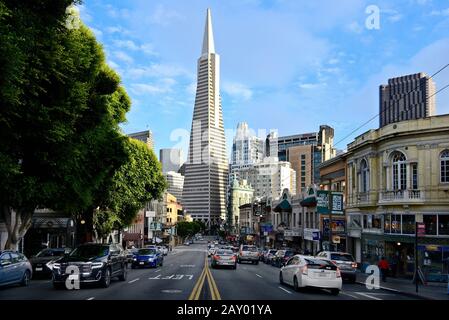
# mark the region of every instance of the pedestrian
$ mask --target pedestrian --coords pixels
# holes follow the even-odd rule
[[[383,256],[379,262],[378,265],[379,268],[381,273],[383,283],[384,282],[386,282],[387,273],[390,267],[388,262],[386,258]]]

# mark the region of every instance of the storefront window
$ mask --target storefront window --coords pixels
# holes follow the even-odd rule
[[[386,233],[390,233],[391,231],[391,216],[390,214],[386,214],[384,218],[384,232]]]
[[[423,220],[425,224],[425,231],[426,235],[436,235],[437,233],[437,215],[424,215],[423,218]]]
[[[442,214],[438,216],[439,231],[438,232],[439,235],[449,235],[449,215],[442,215]]]
[[[401,234],[401,215],[396,214],[392,214],[391,217],[391,233]]]
[[[364,215],[364,229],[377,229],[381,230],[382,228],[382,215],[375,215],[367,214],[369,215]]]
[[[415,232],[415,216],[413,215],[402,215],[402,233],[405,234],[414,234]]]

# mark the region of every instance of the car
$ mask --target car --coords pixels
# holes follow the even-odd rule
[[[245,262],[243,261],[248,261],[252,263],[257,265],[259,262],[259,254],[258,249],[256,246],[252,245],[241,245],[238,256],[238,258],[237,262],[240,263]]]
[[[127,259],[127,263],[131,264],[133,261],[133,259],[138,250],[137,248],[131,248],[133,249],[129,249],[125,250],[125,255]]]
[[[211,268],[215,268],[221,266],[228,266],[235,270],[237,266],[237,259],[236,255],[232,250],[226,249],[217,249],[211,257]]]
[[[329,289],[333,295],[338,295],[342,287],[342,279],[340,269],[333,263],[329,259],[300,255],[295,255],[288,261],[286,265],[281,268],[279,275],[279,280],[280,284],[285,284],[292,285],[295,291],[299,291],[301,288],[312,287],[324,289]]]
[[[142,248],[144,249],[139,249],[134,258],[131,266],[133,269],[143,267],[147,267],[147,266],[156,268],[159,266],[163,266],[163,259],[164,261],[163,255],[160,251],[155,248]]]
[[[46,248],[37,253],[36,255],[31,257],[29,260],[32,266],[33,270],[33,275],[35,278],[40,277],[51,277],[52,273],[53,263],[58,260],[63,256],[71,251],[69,248]]]
[[[8,250],[0,251],[0,286],[18,284],[22,286],[27,286],[33,274],[32,266],[28,259],[22,254],[16,251]]]
[[[294,251],[289,249],[284,249],[286,250],[278,250],[275,255],[271,260],[271,265],[281,268],[293,255],[294,257],[295,253]]]
[[[338,266],[341,271],[342,275],[342,279],[355,284],[357,276],[356,278],[357,269],[358,265],[354,258],[351,254],[344,252],[340,252],[322,251],[317,254],[317,257],[321,258],[325,258],[330,260]]]
[[[127,262],[125,253],[123,249],[120,245],[111,243],[111,244],[86,243],[80,245],[68,254],[64,256],[53,264],[52,272],[53,276],[53,286],[56,290],[64,288],[65,283],[69,275],[75,270],[79,270],[79,284],[97,284],[104,288],[109,287],[112,278],[117,277],[121,281],[126,281],[127,275]]]
[[[271,264],[271,260],[274,256],[278,250],[276,249],[268,249],[263,256],[263,262],[267,264]]]
[[[189,240],[185,240],[184,243],[185,246],[190,246],[190,241]]]

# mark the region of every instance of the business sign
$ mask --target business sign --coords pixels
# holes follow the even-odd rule
[[[154,222],[150,223],[150,230],[155,231],[161,231],[162,229],[162,224],[160,223],[159,223]]]
[[[329,210],[329,191],[322,190],[318,190],[316,200],[317,198],[317,212],[321,214],[327,214],[331,213],[337,215],[344,215],[344,210],[343,193],[339,192],[331,192],[330,197],[330,201],[331,205]]]
[[[156,212],[154,211],[146,211],[145,213],[145,217],[151,218],[152,217],[154,218],[156,216]]]
[[[314,241],[319,241],[320,239],[320,231],[317,229],[311,229],[305,228],[304,231],[304,236],[303,238],[307,240]]]
[[[342,220],[334,220],[333,218],[332,223],[332,231],[333,233],[337,233],[344,234],[346,230],[346,221]],[[323,233],[328,234],[329,232],[329,219],[325,218],[327,219],[323,219]]]
[[[272,232],[273,230],[273,226],[270,224],[262,224],[260,227],[261,231],[264,232]]]
[[[300,237],[301,235],[301,234],[300,230],[284,230],[284,236],[287,237]]]

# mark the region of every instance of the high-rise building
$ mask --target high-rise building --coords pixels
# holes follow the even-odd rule
[[[232,154],[232,158],[231,163],[234,165],[251,164],[259,162],[263,159],[264,152],[264,148],[263,139],[258,138],[257,136],[251,133],[247,123],[245,122],[240,122],[237,127],[236,134],[233,141]]]
[[[312,133],[306,133],[287,136],[279,137],[277,139],[277,155],[280,161],[287,161],[287,149],[294,146],[313,145],[318,145],[319,133],[317,132]]]
[[[265,141],[265,145],[264,156],[267,157],[278,157],[278,135],[277,131],[273,131],[268,134],[266,139]]]
[[[184,176],[177,172],[171,171],[167,172],[163,173],[166,179],[168,184],[167,192],[171,194],[176,197],[179,202],[182,203],[182,197],[184,182]]]
[[[128,137],[144,142],[152,151],[154,147],[153,136],[152,132],[149,130],[145,130],[145,131],[134,133],[128,134]]]
[[[178,172],[179,168],[180,169],[183,162],[183,154],[182,149],[172,148],[168,148],[166,149],[160,149],[160,159],[159,159],[162,165],[162,171],[165,172],[173,171]]]
[[[185,179],[183,193],[183,202],[185,210],[194,220],[201,220],[209,225],[218,225],[226,219],[226,188],[228,176],[228,168],[220,92],[220,57],[215,51],[210,10],[208,8],[203,43],[202,54],[198,61],[197,70],[198,76],[195,103],[190,138],[189,150],[185,170]]]
[[[405,120],[418,119],[435,115],[436,111],[435,92],[435,84],[431,78],[424,73],[413,74],[389,79],[387,85],[381,85],[379,91],[380,95],[379,100],[379,126],[381,128],[389,124]]]

